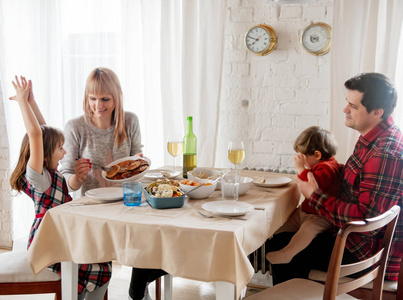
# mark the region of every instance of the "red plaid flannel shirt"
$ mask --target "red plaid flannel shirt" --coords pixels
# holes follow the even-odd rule
[[[314,192],[309,200],[310,205],[314,207],[319,214],[325,217],[336,226],[340,227],[347,222],[378,216],[397,204],[403,208],[403,135],[393,121],[393,117],[389,117],[364,136],[360,136],[353,153],[342,169],[343,181],[342,190],[338,197],[328,196],[319,189]],[[351,233],[345,246],[360,259],[364,258],[376,251],[380,244],[380,239],[377,235],[378,231],[374,231],[365,234]],[[403,250],[403,212],[399,217],[389,256],[385,279],[397,281]]]

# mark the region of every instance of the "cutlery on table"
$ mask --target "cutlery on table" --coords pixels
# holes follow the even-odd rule
[[[224,216],[222,215],[218,216],[217,214],[217,216],[204,213],[200,211],[197,211],[200,215],[206,218],[220,218],[220,217],[233,219],[240,220],[247,220],[247,218],[240,217],[234,216]]]

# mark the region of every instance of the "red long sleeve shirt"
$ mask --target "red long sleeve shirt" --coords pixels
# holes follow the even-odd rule
[[[312,172],[319,187],[323,192],[329,195],[337,196],[339,192],[341,183],[341,174],[339,170],[339,165],[334,157],[328,159],[320,162],[314,166],[310,169],[307,169],[297,176],[304,181],[308,181],[307,176],[308,172]],[[309,199],[305,199],[301,205],[302,210],[307,213],[313,214],[317,214],[316,210],[309,204]]]
[[[378,216],[397,204],[403,207],[403,135],[393,121],[393,117],[389,117],[364,136],[360,136],[353,153],[346,163],[342,171],[343,179],[342,191],[338,197],[329,196],[319,189],[314,192],[309,200],[310,204],[315,208],[319,215],[324,216],[336,226],[340,227],[347,222]],[[376,251],[380,245],[379,230],[363,234],[353,233],[349,235],[346,245],[348,249],[360,259],[364,258]],[[392,243],[387,265],[386,279],[397,281],[399,269],[403,251],[403,214],[400,214]]]

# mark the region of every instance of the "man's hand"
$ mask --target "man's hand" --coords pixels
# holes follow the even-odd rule
[[[314,191],[319,188],[318,184],[317,183],[312,172],[308,172],[307,177],[308,177],[308,181],[304,181],[300,179],[297,176],[296,179],[297,183],[301,192],[304,196],[304,197],[309,199]]]

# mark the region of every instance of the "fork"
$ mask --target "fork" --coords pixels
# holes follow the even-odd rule
[[[112,170],[114,168],[112,167],[108,167],[100,165],[95,163],[90,163],[93,165],[99,166],[103,171],[108,172]],[[122,167],[121,170],[123,169]]]
[[[202,211],[196,211],[202,216],[208,218],[218,218],[220,217],[233,219],[240,220],[247,220],[247,218],[240,217],[222,216],[218,216],[206,214],[201,212]]]
[[[95,163],[89,162],[93,165],[95,165],[99,167],[104,171],[107,172],[111,171],[113,168],[111,167],[102,166],[102,165]],[[76,158],[76,161],[80,159],[78,158]],[[121,170],[123,169],[122,167]]]

